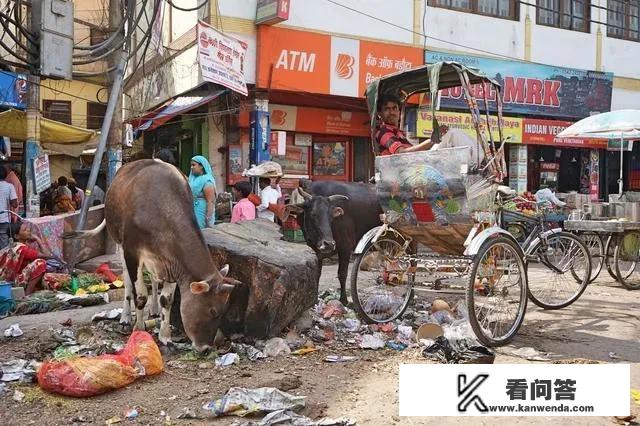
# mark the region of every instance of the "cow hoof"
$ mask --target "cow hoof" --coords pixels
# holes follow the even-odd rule
[[[171,338],[165,338],[161,336],[159,336],[158,339],[160,343],[164,346],[169,347],[175,347],[175,346]]]
[[[345,307],[350,305],[350,303],[347,297],[343,298],[341,296],[340,301]]]

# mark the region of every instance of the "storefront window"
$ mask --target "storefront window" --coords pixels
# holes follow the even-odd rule
[[[314,143],[313,148],[313,174],[316,176],[342,176],[346,175],[346,142],[323,142],[321,143]]]
[[[282,166],[283,172],[286,174],[303,175],[308,175],[309,169],[308,159],[309,153],[309,148],[305,146],[296,146],[294,143],[294,136],[291,134],[287,134],[286,143],[286,152],[284,156],[273,156],[273,160]]]

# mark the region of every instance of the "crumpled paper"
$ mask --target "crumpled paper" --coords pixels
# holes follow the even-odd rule
[[[218,367],[226,367],[239,362],[239,358],[238,354],[234,353],[228,353],[218,357],[215,361],[215,365]]]
[[[34,381],[37,370],[40,364],[34,360],[29,361],[22,359],[15,359],[10,361],[1,363],[0,368],[2,372],[2,376],[1,381],[6,382],[19,381],[25,383],[29,383]]]
[[[292,395],[275,388],[269,387],[257,388],[253,389],[237,387],[232,387],[223,398],[208,403],[203,406],[204,410],[212,411],[215,416],[226,416],[231,415],[243,417],[250,414],[259,413],[269,413],[280,410],[296,410],[305,406],[306,397]]]
[[[251,361],[255,361],[259,359],[267,358],[265,354],[253,346],[247,344],[237,343],[232,343],[231,350],[238,354],[241,357],[245,357]]]
[[[4,331],[4,336],[7,337],[18,337],[23,335],[24,333],[23,332],[20,328],[19,324],[15,323],[17,324],[13,324]]]

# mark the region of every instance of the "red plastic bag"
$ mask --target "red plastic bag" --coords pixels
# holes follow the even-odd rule
[[[145,331],[134,331],[130,337],[124,349],[115,355],[104,355],[96,357],[77,357],[66,359],[62,361],[48,361],[44,363],[38,372],[38,383],[43,390],[64,395],[76,397],[85,397],[97,395],[126,386],[139,377],[158,374],[163,370],[163,361],[158,347],[152,337]]]
[[[116,274],[111,270],[108,264],[109,263],[103,263],[96,269],[95,273],[99,275],[107,282],[111,283],[117,280],[118,278]]]

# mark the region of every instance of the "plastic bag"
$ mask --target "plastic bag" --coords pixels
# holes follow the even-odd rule
[[[49,392],[76,397],[85,397],[97,395],[125,386],[131,383],[138,377],[157,374],[163,370],[163,361],[159,349],[149,334],[143,331],[134,331],[130,337],[124,349],[115,355],[103,355],[96,357],[74,357],[59,361],[48,361],[44,363],[38,373],[38,382],[41,388]]]
[[[450,341],[444,336],[438,336],[433,344],[423,350],[423,356],[440,362],[452,364],[493,364],[496,354],[489,349],[481,345],[469,345],[467,341],[463,340],[455,342]]]
[[[118,277],[117,276],[110,268],[108,263],[103,263],[96,269],[95,273],[103,278],[105,281],[110,283],[116,281]]]

